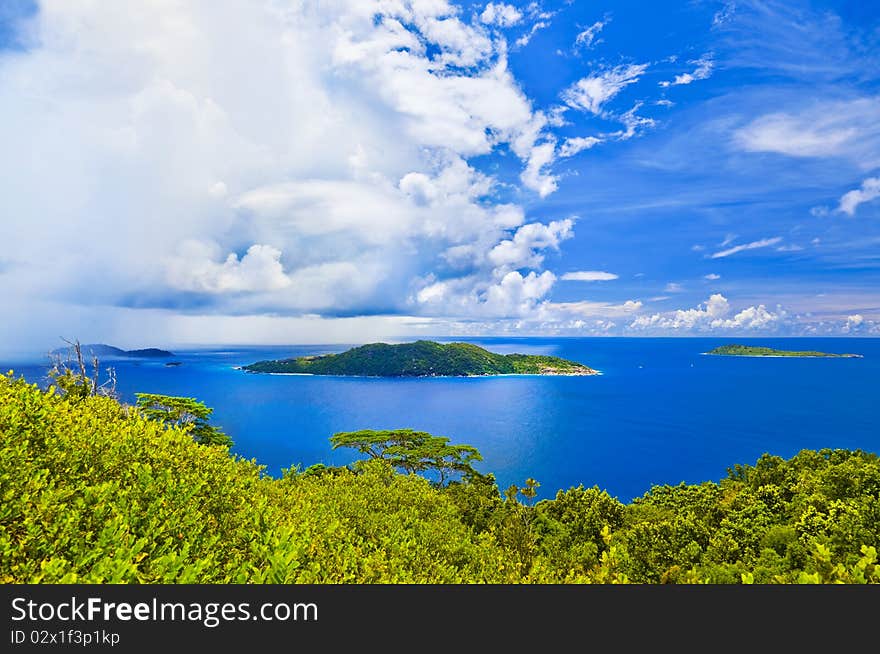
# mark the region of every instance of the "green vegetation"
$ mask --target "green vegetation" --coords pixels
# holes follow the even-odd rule
[[[450,376],[473,376],[509,374],[571,375],[589,375],[597,372],[584,365],[556,357],[518,354],[503,355],[490,352],[475,345],[464,343],[442,344],[430,341],[418,341],[414,343],[393,345],[377,343],[357,347],[342,353],[271,361],[262,361],[243,367],[245,371],[261,373],[294,373],[305,374],[394,377]]]
[[[209,424],[209,419],[214,410],[194,398],[178,397],[153,394],[136,393],[137,401],[136,406],[145,417],[161,422],[167,425],[179,427],[183,430],[189,432],[197,443],[208,445],[218,445],[229,447],[233,445],[231,438],[217,427]]]
[[[99,395],[116,398],[116,376],[113,368],[106,368],[106,379],[102,381],[99,359],[96,355],[92,355],[91,361],[87,362],[83,347],[78,341],[69,341],[65,340],[70,347],[64,351],[65,357],[57,351],[49,355],[50,367],[47,375],[52,384],[60,390],[65,396],[75,399],[81,399],[91,396]],[[87,372],[91,363],[92,373]]]
[[[597,488],[574,487],[535,504],[537,481],[531,480],[500,495],[493,475],[480,475],[468,467],[478,453],[424,433],[406,430],[336,434],[333,445],[363,451],[369,459],[349,467],[290,469],[279,480],[266,477],[256,463],[231,456],[226,448],[198,445],[185,421],[148,418],[155,406],[129,407],[101,394],[66,394],[53,386],[46,392],[11,375],[0,378],[0,583],[42,582],[359,583],[419,582],[558,583],[767,583],[880,582],[876,548],[880,537],[880,460],[873,453],[839,450],[803,451],[788,461],[764,454],[754,466],[735,466],[721,482],[657,487],[626,505]],[[394,469],[434,472],[459,457],[461,477],[441,484]]]
[[[780,357],[805,357],[810,358],[819,357],[842,358],[861,358],[861,355],[855,354],[841,354],[827,353],[816,351],[794,351],[778,350],[765,347],[747,346],[734,344],[717,347],[706,354],[715,355],[738,356],[746,356],[759,357],[763,356]]]
[[[481,461],[482,457],[476,448],[466,445],[450,445],[448,438],[410,429],[397,430],[365,430],[336,433],[330,440],[334,450],[340,447],[351,447],[370,458],[386,461],[393,467],[401,469],[408,473],[418,473],[431,470],[439,473],[439,484],[443,486],[449,474],[456,474],[471,478],[478,475],[471,462]]]

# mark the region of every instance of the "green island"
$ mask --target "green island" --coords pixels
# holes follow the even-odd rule
[[[538,482],[531,478],[500,493],[494,476],[476,471],[479,454],[473,447],[451,444],[448,439],[407,429],[334,434],[331,445],[355,450],[361,458],[347,467],[292,466],[279,478],[268,477],[259,464],[230,454],[226,435],[209,423],[210,409],[194,399],[142,394],[134,407],[98,392],[94,383],[64,372],[46,391],[10,374],[0,376],[0,583],[880,583],[877,549],[880,533],[880,459],[860,450],[804,450],[788,460],[765,454],[753,465],[734,465],[720,482],[655,486],[628,504],[597,488],[580,486],[558,491],[552,499],[536,501]]]
[[[842,354],[828,353],[817,351],[798,351],[778,350],[766,347],[749,346],[734,344],[717,347],[705,354],[711,355],[734,356],[763,357],[791,357],[814,358],[862,358],[863,355],[847,353]]]
[[[375,343],[353,348],[339,354],[329,354],[259,362],[241,367],[245,371],[257,373],[271,373],[387,377],[480,376],[510,374],[548,375],[594,375],[598,372],[582,364],[552,356],[516,354],[495,354],[473,344],[463,343],[440,344],[436,342],[421,340],[413,343],[395,344]]]

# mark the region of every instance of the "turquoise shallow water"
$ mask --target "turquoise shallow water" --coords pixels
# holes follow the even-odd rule
[[[580,361],[604,372],[596,377],[504,377],[425,379],[383,379],[247,374],[233,367],[262,359],[343,350],[346,346],[226,347],[175,352],[179,367],[166,367],[163,362],[115,361],[122,398],[132,402],[135,391],[194,396],[215,407],[215,420],[236,440],[235,452],[266,465],[271,475],[292,464],[343,464],[353,459],[347,451],[331,451],[328,439],[335,431],[369,428],[413,427],[477,446],[483,454],[482,470],[495,472],[502,487],[534,476],[541,484],[542,498],[575,484],[597,485],[626,501],[645,492],[652,483],[696,482],[721,478],[733,463],[752,463],[763,451],[788,457],[805,448],[842,447],[880,451],[880,339],[765,339],[495,338],[470,341],[495,351],[551,354]],[[712,357],[700,354],[720,344],[738,342],[788,349],[861,353],[863,359],[808,359]],[[4,363],[34,381],[44,380],[45,367],[40,364]]]

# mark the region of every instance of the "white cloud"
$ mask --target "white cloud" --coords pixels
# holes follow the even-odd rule
[[[542,305],[539,317],[545,320],[558,320],[573,316],[580,318],[621,318],[628,317],[642,308],[642,302],[637,300],[628,300],[620,304],[584,300],[573,302],[547,302]]]
[[[544,258],[543,251],[549,249],[558,250],[560,242],[573,236],[573,222],[570,218],[559,221],[554,221],[546,225],[539,223],[531,223],[519,227],[511,239],[500,241],[488,254],[488,260],[496,268],[514,269],[523,268],[537,268],[541,266]]]
[[[213,293],[252,291],[269,291],[282,289],[290,285],[290,280],[285,274],[280,260],[281,251],[267,245],[252,245],[241,259],[234,253],[229,253],[223,263],[215,263],[213,253],[217,246],[192,241],[182,244],[179,254],[169,261],[167,272],[169,283],[174,287],[182,290]]]
[[[529,313],[535,306],[551,289],[555,281],[555,277],[549,270],[539,274],[533,271],[524,276],[517,271],[511,271],[504,275],[499,283],[489,286],[485,293],[485,306],[493,315],[521,315]]]
[[[666,87],[680,85],[686,85],[698,80],[704,80],[711,76],[714,66],[714,62],[711,54],[706,54],[698,59],[687,62],[697,67],[691,72],[678,75],[671,81],[663,81],[659,82],[659,86]]]
[[[161,309],[215,315],[337,313],[349,315],[360,310],[419,311],[413,290],[437,270],[461,297],[479,296],[483,304],[514,263],[540,265],[543,250],[571,236],[571,223],[535,224],[554,235],[546,244],[536,236],[529,244],[523,207],[495,201],[496,180],[473,169],[467,159],[509,145],[522,165],[522,184],[544,196],[556,190],[554,121],[535,109],[507,65],[506,42],[444,0],[389,2],[382,0],[335,0],[316,12],[299,3],[235,0],[209,5],[172,0],[107,9],[96,4],[46,0],[33,20],[32,49],[0,55],[0,190],[5,202],[0,241],[21,260],[0,275],[0,295],[21,313],[41,300],[58,302],[58,316],[74,315],[77,303],[123,311]],[[522,270],[523,286],[552,287],[552,274]],[[507,5],[496,4],[495,24],[513,19]],[[20,326],[15,337],[28,339],[32,330]],[[561,149],[569,152],[587,142],[574,141]],[[529,10],[532,19],[547,22],[542,12]]]
[[[558,186],[557,178],[548,172],[549,167],[555,159],[555,152],[556,146],[555,141],[549,141],[532,148],[526,167],[521,174],[520,178],[525,187],[535,191],[543,198],[557,190]]]
[[[726,298],[720,294],[712,294],[706,304],[693,309],[678,310],[664,314],[658,313],[648,316],[640,316],[631,323],[630,327],[634,329],[660,328],[665,329],[692,329],[698,326],[709,324],[714,320],[720,319],[729,312],[729,304]]]
[[[673,282],[670,282],[665,286],[664,291],[666,293],[679,293],[685,290],[681,284]]]
[[[726,2],[723,7],[714,14],[712,22],[712,27],[718,27],[729,21],[734,15],[736,11],[736,2]]]
[[[787,244],[776,248],[776,251],[781,252],[791,252],[802,251],[803,247],[796,244]]]
[[[737,133],[738,142],[745,149],[751,151],[765,151],[776,152],[793,156],[824,156],[840,152],[841,146],[855,137],[856,132],[854,128],[839,124],[832,120],[825,125],[808,126],[790,116],[783,114],[772,114],[757,119]]]
[[[718,321],[713,321],[712,328],[735,329],[740,328],[752,330],[753,329],[761,329],[766,327],[775,325],[780,319],[780,314],[771,312],[763,305],[749,307],[741,311],[730,319]]]
[[[408,207],[407,197],[389,184],[376,185],[354,180],[328,180],[307,179],[260,186],[239,195],[230,205],[240,216],[248,216],[253,226],[262,232],[272,233],[279,227],[293,232],[300,238],[319,239],[336,235],[355,239],[367,245],[391,244],[393,240],[419,230],[417,214]],[[401,182],[410,178],[408,173]]]
[[[558,155],[564,158],[573,156],[578,153],[584,150],[590,149],[604,141],[599,138],[591,136],[587,137],[573,137],[567,138],[559,149]]]
[[[532,25],[529,31],[522,35],[515,42],[516,47],[523,47],[529,44],[530,41],[539,30],[545,29],[551,25],[550,21],[543,20],[539,20]]]
[[[767,238],[745,244],[738,245],[709,255],[709,258],[716,259],[723,258],[745,251],[762,248],[774,245],[782,241],[782,237],[774,237],[772,238]]]
[[[467,247],[463,251],[455,250],[447,255],[451,263],[458,261],[467,262],[461,269],[472,271],[462,276],[439,279],[432,273],[417,281],[411,302],[423,314],[441,316],[465,317],[470,315],[491,318],[533,318],[542,312],[548,295],[557,278],[551,272],[532,270],[524,274],[520,270],[542,267],[547,251],[557,251],[561,243],[573,235],[573,219],[566,219],[546,224],[530,223],[519,226],[509,237],[499,242],[484,254],[482,249]]]
[[[843,333],[850,333],[859,329],[865,322],[864,316],[860,314],[855,314],[847,316],[846,321],[842,329]]]
[[[569,156],[587,147],[593,147],[598,143],[610,139],[621,141],[630,139],[646,129],[656,126],[657,121],[652,118],[641,116],[637,113],[645,103],[638,101],[627,111],[622,113],[605,110],[604,105],[618,95],[626,86],[636,83],[648,67],[648,64],[627,64],[604,70],[579,80],[562,92],[560,96],[569,108],[592,113],[606,120],[619,122],[623,125],[623,129],[600,135],[601,138],[589,137],[585,140],[579,139],[568,139],[560,150],[560,156]]]
[[[580,47],[591,48],[601,42],[601,39],[597,40],[596,38],[603,28],[611,21],[610,17],[607,17],[601,21],[597,21],[577,35],[575,42],[575,47]]]
[[[517,24],[522,20],[522,14],[515,6],[503,3],[494,3],[490,2],[486,6],[484,10],[480,15],[480,19],[483,23],[503,27],[510,27]]]
[[[731,330],[736,331],[757,330],[775,327],[784,316],[781,312],[773,313],[763,305],[749,307],[728,318],[731,308],[728,300],[721,294],[712,294],[706,303],[691,309],[681,309],[670,312],[639,316],[629,324],[629,329],[655,331],[702,331]]]
[[[715,281],[721,278],[721,275],[714,273],[709,273],[704,276],[704,279],[711,281]]]
[[[648,66],[647,64],[628,64],[615,67],[579,80],[563,92],[562,98],[570,107],[598,114],[602,111],[602,106],[614,97],[628,85],[637,82]]]
[[[483,316],[497,318],[511,318],[533,316],[557,280],[549,270],[539,273],[532,271],[525,275],[513,270],[499,275],[496,280],[474,284],[472,280],[456,279],[430,282],[416,292],[415,301],[425,313],[451,317]]]
[[[787,112],[775,112],[758,117],[734,133],[734,144],[744,150],[754,152],[772,152],[797,157],[844,157],[851,160],[863,169],[871,169],[880,165],[880,103],[874,97],[843,101],[818,101],[810,105]]]
[[[862,183],[861,188],[852,190],[844,194],[840,199],[837,210],[850,216],[854,215],[858,206],[864,203],[874,200],[880,196],[880,177],[873,177],[865,179]]]
[[[606,281],[615,280],[619,278],[617,274],[601,271],[576,271],[566,273],[561,276],[561,280],[574,281],[585,281],[589,282],[596,281]]]
[[[641,108],[643,103],[637,102],[631,109],[614,118],[624,124],[625,129],[615,132],[609,135],[619,140],[627,140],[640,133],[641,130],[656,126],[656,122],[654,119],[636,115],[637,111]]]

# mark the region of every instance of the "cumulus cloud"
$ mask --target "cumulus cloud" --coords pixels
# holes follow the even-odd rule
[[[480,15],[480,19],[483,23],[503,27],[510,27],[520,22],[524,18],[522,14],[515,6],[503,3],[495,3],[489,2]]]
[[[709,255],[709,258],[714,259],[724,258],[736,254],[740,252],[772,246],[782,241],[782,237],[774,237],[772,238],[767,238],[745,244],[738,245],[730,248],[719,251]]]
[[[838,207],[838,211],[846,214],[849,216],[854,216],[858,206],[876,199],[880,196],[880,177],[872,177],[865,179],[862,183],[861,188],[852,190],[844,194],[840,199]]]
[[[548,271],[539,272],[547,252],[558,250],[562,242],[573,235],[573,218],[545,223],[528,223],[520,226],[486,252],[466,246],[463,250],[454,247],[447,255],[451,263],[456,263],[467,274],[439,279],[433,272],[416,281],[412,302],[418,312],[429,315],[463,317],[470,315],[484,317],[527,317],[531,314],[537,314],[547,302],[546,298],[556,281],[556,276]]]
[[[861,314],[853,314],[845,317],[835,317],[816,320],[813,316],[800,317],[803,321],[800,325],[800,331],[805,335],[813,336],[834,335],[855,335],[877,337],[880,333],[880,319],[871,319]]]
[[[561,280],[580,281],[585,281],[589,282],[596,281],[606,281],[615,280],[619,278],[617,274],[601,271],[576,271],[566,273],[561,276]]]
[[[251,246],[240,260],[235,253],[230,253],[222,263],[215,263],[213,255],[216,248],[202,243],[192,241],[181,244],[180,253],[169,261],[167,271],[170,286],[183,290],[213,293],[252,291],[268,291],[282,289],[290,285],[290,280],[285,274],[280,260],[281,251],[270,246],[256,244]]]
[[[498,283],[489,286],[485,292],[485,301],[484,305],[489,312],[495,315],[522,315],[528,313],[551,289],[555,281],[555,276],[547,270],[539,274],[533,271],[524,276],[517,271],[510,271]]]
[[[230,0],[215,6],[181,1],[103,6],[47,0],[27,26],[25,50],[0,55],[0,188],[5,204],[0,241],[17,256],[15,265],[5,267],[0,283],[8,306],[27,307],[43,300],[58,303],[58,315],[74,315],[71,306],[80,304],[127,311],[143,307],[239,316],[253,312],[295,316],[314,311],[349,315],[358,311],[418,312],[414,291],[434,272],[461,297],[477,297],[476,306],[523,307],[550,290],[555,277],[540,270],[544,255],[573,233],[571,222],[528,223],[521,205],[496,202],[496,179],[472,168],[469,159],[508,145],[522,165],[522,185],[545,197],[558,187],[551,168],[557,155],[551,120],[536,110],[507,66],[506,41],[444,0],[400,3],[377,0],[338,0],[317,13],[294,2]],[[495,2],[479,16],[500,27],[516,19],[513,6]],[[565,153],[589,147],[586,140],[562,144]],[[549,17],[531,11],[533,20],[546,22]]]
[[[760,329],[771,326],[775,326],[780,319],[780,314],[771,312],[763,305],[747,307],[729,319],[723,320],[717,323],[713,322],[712,328],[734,329],[741,328],[751,330],[755,329]]]
[[[535,191],[543,198],[557,190],[558,184],[556,176],[549,172],[550,165],[554,162],[556,154],[556,142],[552,140],[533,147],[528,158],[526,167],[521,174],[520,179],[525,187]]]
[[[501,318],[509,318],[533,316],[536,310],[550,291],[557,279],[549,270],[539,273],[532,271],[525,275],[514,269],[498,276],[495,280],[471,284],[472,280],[456,279],[430,282],[417,291],[415,299],[425,313],[452,317],[483,316]]]
[[[714,66],[714,62],[711,54],[706,54],[698,59],[687,62],[697,67],[691,72],[678,75],[671,81],[664,81],[658,82],[660,86],[665,87],[690,84],[695,81],[707,79],[711,76]]]
[[[847,316],[846,321],[841,330],[845,333],[851,333],[858,330],[862,327],[865,322],[864,316],[860,314],[855,314]]]
[[[769,311],[765,305],[752,306],[742,310],[730,317],[731,309],[729,301],[721,294],[712,294],[706,302],[693,309],[681,309],[670,312],[639,316],[629,324],[629,328],[635,330],[678,331],[690,331],[741,330],[745,331],[767,329],[775,327],[783,317],[782,313]]]
[[[721,278],[722,277],[718,274],[714,273],[709,273],[704,276],[704,279],[711,281],[715,281]]]
[[[646,64],[629,64],[618,66],[581,79],[576,82],[562,93],[562,97],[568,106],[595,114],[599,114],[604,104],[613,98],[627,86],[638,81],[649,66]]]
[[[498,243],[488,254],[488,259],[495,268],[537,268],[541,266],[544,258],[543,251],[549,249],[558,249],[560,242],[572,236],[573,221],[569,218],[559,221],[554,221],[546,225],[539,223],[532,223],[524,225],[515,232],[512,238]]]

